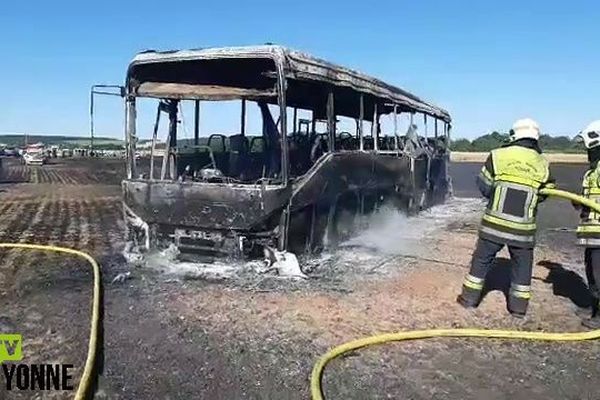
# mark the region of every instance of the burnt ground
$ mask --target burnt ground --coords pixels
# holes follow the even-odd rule
[[[96,395],[97,399],[309,399],[308,375],[317,357],[331,347],[351,339],[382,332],[439,327],[478,327],[560,331],[580,331],[580,321],[574,314],[575,306],[589,306],[589,296],[581,276],[580,261],[555,243],[546,241],[536,250],[535,294],[527,320],[517,321],[507,315],[502,290],[507,285],[507,254],[503,254],[490,276],[492,290],[478,310],[466,312],[454,303],[476,237],[477,213],[463,212],[420,241],[419,257],[390,256],[364,269],[359,256],[353,265],[333,271],[318,267],[307,282],[291,282],[263,277],[252,280],[197,281],[166,278],[146,269],[131,269],[132,279],[119,283],[111,283],[119,272],[130,271],[120,253],[123,247],[119,179],[123,171],[122,160],[67,160],[35,169],[5,162],[0,187],[0,242],[52,243],[87,250],[102,263],[104,278],[104,366]],[[382,346],[364,350],[333,362],[325,372],[326,399],[598,399],[600,376],[600,342],[562,344],[442,339]],[[80,261],[36,252],[6,251],[0,252],[0,331],[17,331],[24,335],[24,363],[69,363],[81,368],[87,348],[91,275],[89,267]],[[0,381],[0,399],[36,398],[40,399],[71,398],[69,393],[29,393],[6,392]],[[455,168],[455,179],[473,179],[469,172],[464,178]],[[414,229],[410,222],[401,229]]]

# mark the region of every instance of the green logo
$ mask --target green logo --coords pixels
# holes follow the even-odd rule
[[[22,335],[18,334],[0,334],[0,365],[5,361],[18,361],[22,360]]]

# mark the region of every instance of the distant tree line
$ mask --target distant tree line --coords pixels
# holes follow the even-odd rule
[[[23,147],[28,144],[32,144],[40,142],[48,146],[56,145],[62,148],[88,148],[90,144],[90,137],[55,135],[36,135],[10,134],[0,134],[0,144],[12,147]],[[94,138],[94,148],[101,150],[119,150],[124,149],[124,141],[120,139],[101,137]]]
[[[471,141],[467,139],[459,139],[451,141],[451,150],[455,151],[470,152],[487,152],[508,143],[508,133],[500,133],[495,131],[479,137]],[[545,151],[551,152],[574,153],[584,152],[583,146],[567,136],[559,136],[541,135],[540,140],[540,146]]]
[[[115,151],[124,150],[125,148],[126,147],[122,144],[110,143],[102,143],[98,144],[94,144],[94,149],[99,150]]]

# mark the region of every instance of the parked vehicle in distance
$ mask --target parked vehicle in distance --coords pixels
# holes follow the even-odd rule
[[[18,157],[19,155],[18,149],[17,149],[13,147],[6,147],[1,150],[0,149],[0,154],[1,156],[10,157]]]
[[[69,158],[73,157],[73,150],[69,148],[64,148],[62,149],[61,150],[59,154],[61,158]]]
[[[28,145],[25,149],[22,158],[24,163],[29,166],[42,166],[47,162],[47,158],[43,143],[36,143],[38,144]]]

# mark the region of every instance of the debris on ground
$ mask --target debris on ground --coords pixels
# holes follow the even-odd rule
[[[269,247],[265,247],[265,263],[267,268],[273,270],[277,271],[278,275],[282,277],[285,277],[301,279],[305,279],[308,277],[302,272],[297,258],[295,254],[290,252],[273,249]]]
[[[131,279],[131,272],[123,272],[125,273],[120,273],[115,276],[111,283],[113,284],[118,283],[124,283],[126,280]]]

